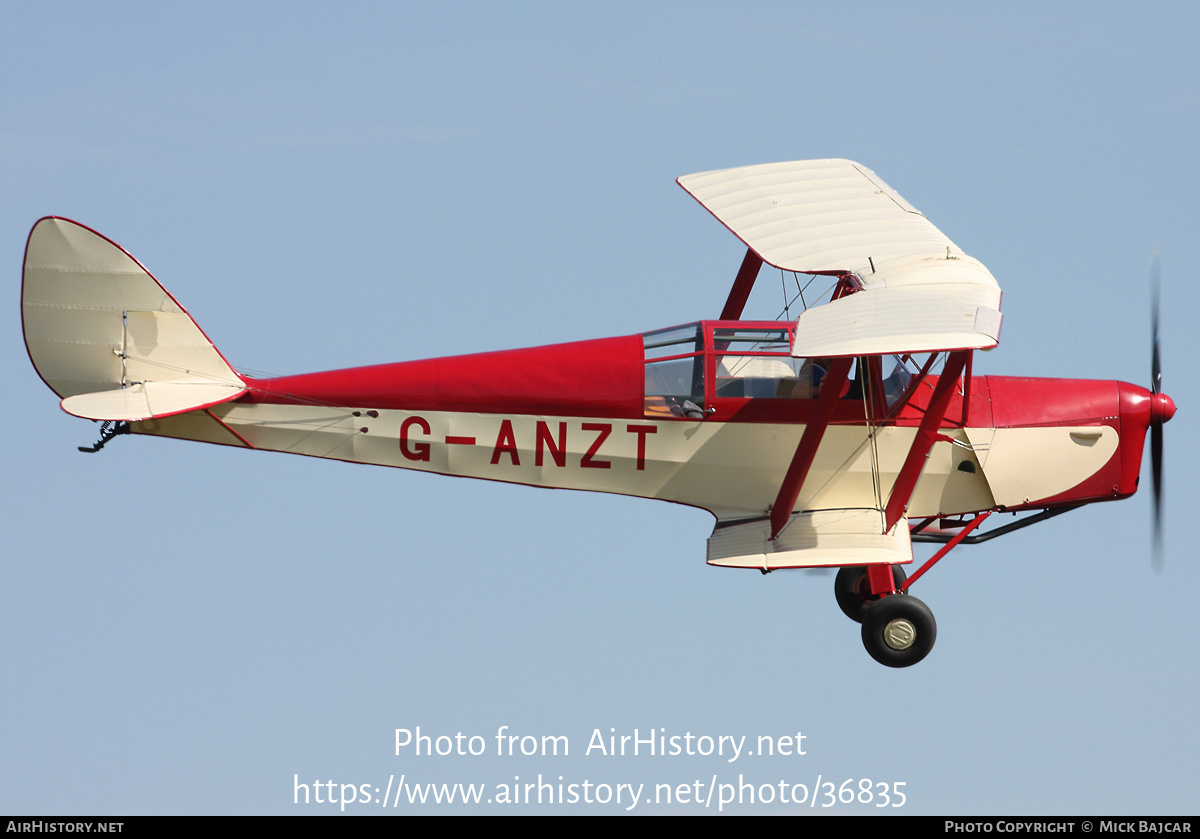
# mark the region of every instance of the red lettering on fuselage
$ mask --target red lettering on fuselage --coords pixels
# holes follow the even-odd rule
[[[637,434],[638,438],[637,443],[637,450],[636,469],[643,472],[645,468],[646,440],[646,435],[656,433],[658,427],[645,425],[631,425],[626,428],[627,432]]]
[[[498,464],[502,454],[510,454],[512,465],[519,465],[519,458],[511,420],[505,419],[501,425],[490,461],[492,465]]]
[[[559,468],[567,467],[568,422],[558,421],[557,434],[546,420],[536,420],[533,444],[536,467],[550,463]],[[400,427],[399,446],[402,454],[408,461],[431,462],[431,441],[432,431],[431,423],[424,416],[412,415],[403,420]],[[613,432],[614,423],[584,422],[579,426],[583,432],[590,432],[595,435],[587,449],[580,457],[579,467],[591,469],[612,469],[612,460],[600,458],[602,448]],[[520,466],[520,455],[512,419],[501,419],[490,459],[490,465],[500,465],[502,457],[508,455],[512,466]],[[637,436],[635,470],[644,471],[646,467],[647,449],[647,436],[658,432],[656,425],[641,425],[629,424],[624,430]],[[447,446],[476,446],[476,436],[447,435],[441,438]]]
[[[403,456],[412,461],[430,461],[430,443],[418,443],[410,445],[408,437],[411,426],[418,425],[424,434],[428,435],[432,432],[430,425],[422,416],[410,416],[401,424],[399,444]]]
[[[557,467],[564,467],[566,459],[566,445],[567,423],[559,422],[558,438],[557,445],[551,435],[547,423],[539,420],[536,426],[535,465],[542,466],[544,461],[544,444]]]
[[[606,469],[611,468],[611,462],[596,460],[594,458],[598,451],[612,431],[612,423],[583,423],[581,428],[585,431],[594,431],[599,432],[595,440],[581,459],[580,468],[591,468]]]

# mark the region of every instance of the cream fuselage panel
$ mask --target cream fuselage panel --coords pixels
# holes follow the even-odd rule
[[[980,461],[998,506],[1019,506],[1054,496],[1080,484],[1101,469],[1117,452],[1120,434],[1111,426],[1082,426],[1074,427],[1052,426],[1048,427],[1005,428],[981,432],[974,429],[967,431],[971,441],[978,444]]]
[[[773,502],[805,426],[798,425],[674,420],[637,420],[423,411],[361,411],[315,406],[228,403],[209,410],[253,448],[539,486],[608,492],[672,501],[708,509],[722,519],[763,515]],[[962,513],[1051,496],[1071,488],[1103,466],[1117,446],[1114,430],[1089,428],[1085,437],[1074,436],[1071,429],[949,429],[961,446],[942,441],[933,447],[908,510],[911,517]],[[870,508],[884,503],[916,433],[912,427],[886,427],[877,432],[878,481],[872,468],[871,444],[864,426],[829,426],[795,509]],[[232,434],[201,411],[134,424],[135,432],[237,445]]]

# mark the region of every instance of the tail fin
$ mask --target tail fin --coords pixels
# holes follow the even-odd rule
[[[89,228],[67,219],[48,217],[37,221],[29,236],[25,256],[22,293],[23,328],[28,355],[40,376],[62,399],[62,408],[73,415],[96,420],[140,420],[174,415],[230,401],[246,391],[245,384],[191,318],[147,270],[119,246]]]

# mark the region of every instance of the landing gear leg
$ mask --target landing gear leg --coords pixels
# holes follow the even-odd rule
[[[868,569],[864,566],[849,566],[840,569],[835,580],[835,595],[838,605],[846,616],[858,623],[862,623],[866,608],[880,599],[877,595],[872,594],[868,578]],[[892,565],[893,580],[898,591],[907,578],[906,572],[900,565]]]
[[[876,602],[865,607],[862,623],[862,639],[868,653],[878,662],[890,667],[908,667],[920,661],[931,651],[936,639],[936,623],[930,609],[921,600],[906,594],[897,593],[882,598]]]

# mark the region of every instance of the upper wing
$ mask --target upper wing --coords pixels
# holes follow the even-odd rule
[[[792,272],[855,275],[862,291],[806,311],[799,320],[793,353],[798,356],[832,356],[990,348],[997,345],[1001,320],[999,286],[985,266],[967,255],[872,171],[852,161],[835,159],[759,165],[694,174],[679,178],[677,182],[768,264]]]

